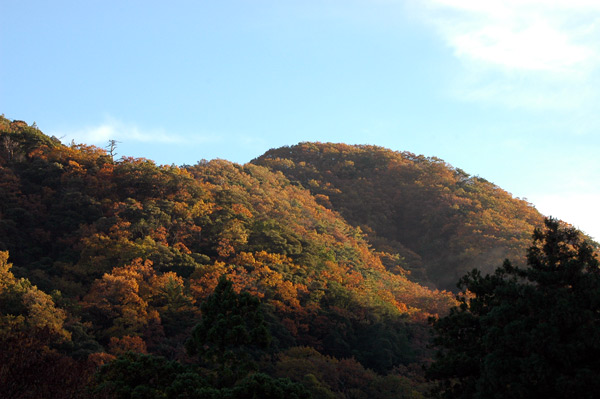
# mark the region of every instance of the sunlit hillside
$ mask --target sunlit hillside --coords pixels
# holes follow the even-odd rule
[[[506,257],[523,264],[525,251],[529,244],[534,227],[541,226],[543,217],[530,203],[513,197],[510,193],[480,177],[473,176],[436,158],[428,158],[406,152],[401,153],[374,146],[356,146],[326,143],[302,143],[294,146],[272,149],[252,162],[282,172],[290,181],[299,183],[310,190],[323,205],[338,212],[352,225],[361,229],[375,249],[400,254],[404,267],[410,270],[415,279],[445,289],[456,289],[456,283],[463,274],[475,268],[490,272],[500,265]]]

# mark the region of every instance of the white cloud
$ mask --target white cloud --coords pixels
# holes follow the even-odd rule
[[[600,14],[600,2],[580,1],[558,1],[520,0],[516,1],[428,0],[427,6],[431,20],[457,56],[475,61],[517,70],[565,71],[574,72],[590,63],[597,64],[599,44],[597,40],[600,32],[598,21]]]
[[[106,121],[96,126],[90,126],[83,128],[70,130],[70,132],[57,134],[57,136],[63,136],[66,141],[72,141],[103,146],[107,144],[109,140],[116,140],[121,142],[156,143],[181,145],[202,143],[218,141],[217,136],[191,135],[185,137],[181,135],[171,133],[159,128],[155,129],[143,129],[133,124],[128,124],[117,120],[113,118],[107,118]]]
[[[590,81],[595,81],[600,63],[600,2],[584,0],[507,0],[503,1],[485,0],[425,0],[420,10],[422,17],[433,27],[464,67],[462,76],[454,83],[453,94],[470,101],[488,100],[518,107],[543,108],[575,108],[596,98],[597,94],[590,90]]]

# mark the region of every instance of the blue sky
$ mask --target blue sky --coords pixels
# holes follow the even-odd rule
[[[600,159],[600,3],[596,0],[413,0],[340,0],[132,1],[57,1],[1,0],[0,5],[0,112],[8,118],[35,122],[45,132],[63,140],[105,146],[109,139],[119,140],[118,154],[152,159],[161,164],[193,164],[202,159],[221,158],[244,164],[270,148],[310,141],[370,144],[437,157],[472,174],[482,176],[512,193],[533,203],[542,213],[562,218],[600,240]]]

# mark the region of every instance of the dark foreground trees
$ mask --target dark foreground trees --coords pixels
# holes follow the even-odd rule
[[[238,294],[233,290],[233,283],[222,275],[215,290],[202,305],[202,318],[192,331],[192,335],[185,345],[190,355],[199,355],[200,360],[207,366],[217,371],[219,385],[230,384],[258,368],[255,362],[269,345],[271,338],[267,328],[259,299],[246,292]]]
[[[524,269],[514,267],[507,261],[491,275],[482,276],[479,271],[474,270],[461,279],[459,285],[463,293],[459,295],[460,305],[452,309],[449,315],[433,322],[435,336],[434,343],[440,348],[435,361],[428,370],[429,377],[438,381],[436,393],[441,398],[593,398],[600,392],[600,277],[599,262],[591,247],[575,229],[561,227],[556,220],[547,219],[545,231],[535,230],[534,242],[528,252],[528,267]]]
[[[310,392],[302,385],[287,378],[274,378],[258,371],[258,364],[254,362],[269,345],[270,336],[263,318],[262,308],[259,299],[245,292],[239,294],[234,291],[232,282],[222,275],[215,290],[202,305],[202,319],[193,330],[186,346],[191,355],[196,355],[200,364],[185,364],[154,355],[128,352],[101,368],[96,376],[92,390],[96,394],[102,394],[119,399],[153,398],[182,399],[192,398],[205,399],[238,399],[253,398],[276,399],[303,399],[312,397]]]

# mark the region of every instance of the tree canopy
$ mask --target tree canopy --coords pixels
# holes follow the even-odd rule
[[[360,367],[393,377],[430,355],[425,343],[427,316],[444,313],[455,302],[450,294],[410,281],[397,255],[373,250],[362,231],[346,222],[338,213],[325,207],[308,190],[290,182],[284,175],[254,164],[240,165],[223,160],[201,161],[192,166],[162,166],[144,158],[115,157],[102,148],[73,143],[65,145],[23,122],[0,119],[0,219],[0,319],[10,321],[0,326],[8,338],[51,334],[48,352],[81,363],[82,373],[132,352],[143,357],[130,361],[149,365],[157,363],[141,356],[159,357],[182,364],[190,360],[184,344],[192,335],[193,326],[209,319],[226,326],[202,338],[202,342],[217,350],[194,359],[211,376],[221,367],[243,369],[225,359],[251,359],[253,366],[232,376],[237,383],[246,372],[251,387],[254,370],[273,375],[271,368],[280,353],[300,345],[335,359],[355,359]],[[246,323],[256,301],[261,302],[258,312],[272,339],[268,349],[241,339],[262,330],[263,322]],[[7,350],[8,359],[32,358],[43,344],[27,345]],[[220,308],[220,302],[207,305],[215,295],[235,299],[230,307],[244,309],[245,314]],[[372,377],[373,389],[389,395],[395,383]],[[238,344],[219,348],[218,337]],[[223,274],[229,282],[226,290],[218,281]],[[238,334],[217,336],[230,327]],[[26,376],[35,372],[33,366],[19,374]],[[338,367],[359,368],[345,361]],[[15,386],[27,386],[27,380],[17,380]],[[163,386],[153,389],[161,395],[166,392]],[[253,355],[268,352],[268,360]],[[339,391],[339,398],[356,394]]]
[[[340,213],[351,225],[359,227],[374,247],[380,251],[398,255],[401,261],[390,264],[388,269],[395,271],[399,262],[401,269],[411,271],[411,279],[433,285],[441,289],[454,290],[457,279],[474,267],[490,273],[507,257],[519,264],[525,264],[524,254],[534,227],[541,227],[544,217],[527,201],[515,198],[508,192],[480,177],[470,175],[438,158],[399,152],[376,146],[310,142],[270,150],[251,162],[282,173],[291,181],[309,189],[321,204]]]
[[[599,262],[593,248],[575,229],[562,226],[556,220],[546,219],[545,230],[535,229],[533,244],[527,252],[527,268],[514,267],[508,260],[492,274],[484,276],[476,269],[459,280],[463,294],[458,297],[460,304],[451,310],[449,315],[434,321],[435,342],[440,348],[435,361],[428,370],[429,377],[438,381],[437,394],[445,398],[593,398],[600,392],[600,275]]]
[[[264,319],[262,308],[259,300],[247,292],[235,293],[232,282],[221,276],[215,290],[201,305],[202,317],[191,333],[191,337],[186,343],[186,348],[191,355],[199,355],[201,359],[209,365],[216,367],[220,380],[226,380],[228,375],[235,380],[256,368],[252,360],[258,360],[261,354],[264,354],[270,343],[271,337]]]
[[[427,386],[421,365],[431,360],[428,317],[445,316],[453,305],[460,304],[449,316],[469,326],[460,333],[474,340],[460,341],[474,358],[459,357],[470,376],[480,369],[477,355],[483,346],[517,337],[521,342],[534,343],[524,331],[535,323],[534,333],[560,342],[570,333],[580,338],[580,347],[555,346],[560,351],[572,351],[571,366],[593,351],[594,327],[593,315],[597,301],[592,280],[574,277],[593,274],[569,265],[561,276],[544,271],[526,272],[517,261],[488,278],[474,272],[462,281],[474,292],[492,290],[480,306],[468,295],[456,301],[451,293],[431,287],[445,285],[474,264],[485,270],[500,257],[517,253],[541,216],[530,206],[480,178],[471,177],[441,161],[374,147],[310,143],[270,151],[254,163],[240,165],[223,160],[201,161],[192,166],[158,165],[144,158],[117,157],[102,148],[73,143],[64,145],[24,122],[0,118],[0,371],[2,395],[16,398],[39,397],[45,392],[54,397],[121,397],[269,397],[366,398],[421,397]],[[503,331],[504,325],[491,317],[481,325],[486,308],[503,295],[513,301],[512,308],[497,307],[488,312],[495,317],[509,312],[524,315],[521,324],[507,324],[518,335],[496,333],[481,338],[485,323],[497,323],[495,331]],[[531,250],[531,262],[555,263],[539,242],[537,251]],[[553,309],[575,333],[547,324],[555,314],[539,307]],[[485,372],[500,378],[506,371],[491,365],[509,362],[490,360]],[[541,285],[558,292],[557,296],[532,294]],[[565,250],[579,251],[578,238],[571,238]],[[587,294],[571,299],[561,293],[573,289]],[[578,370],[577,378],[586,375],[589,365]],[[26,389],[34,377],[37,389]],[[556,283],[571,277],[566,287]],[[530,313],[540,314],[533,324]],[[569,313],[569,306],[583,311]]]

